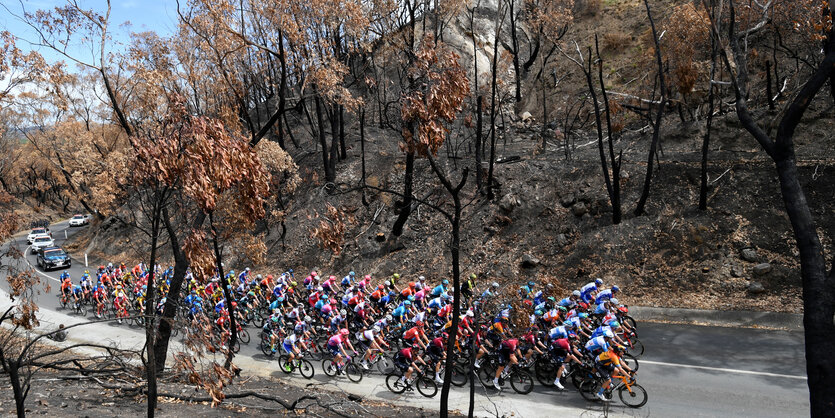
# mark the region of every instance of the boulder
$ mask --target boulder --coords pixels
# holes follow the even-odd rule
[[[751,248],[746,248],[742,250],[741,256],[743,260],[750,262],[755,262],[759,261],[759,257],[755,249]]]
[[[514,208],[520,205],[518,198],[512,193],[509,193],[502,197],[499,203],[499,206],[501,210],[508,214],[512,212]]]
[[[577,202],[577,203],[573,205],[571,209],[573,214],[576,216],[580,217],[588,213],[588,208],[585,203],[581,202]]]
[[[564,195],[560,196],[560,205],[566,208],[570,207],[576,202],[576,198],[574,194],[573,193],[569,193]]]
[[[730,270],[731,276],[736,278],[743,277],[745,273],[743,268],[741,266],[737,265],[733,265]]]
[[[533,268],[540,264],[540,260],[537,258],[529,254],[524,254],[520,262],[520,267],[525,268]]]
[[[752,294],[761,294],[765,292],[766,291],[762,283],[761,283],[757,281],[751,281],[748,287],[748,291]]]
[[[753,274],[756,276],[763,276],[771,272],[772,268],[771,264],[767,263],[762,263],[755,265],[753,268]]]

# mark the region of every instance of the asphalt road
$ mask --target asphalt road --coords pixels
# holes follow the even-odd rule
[[[483,415],[503,414],[527,417],[567,414],[571,416],[592,415],[688,417],[697,416],[722,417],[771,417],[808,416],[809,407],[802,333],[798,332],[646,323],[639,323],[638,333],[647,348],[642,358],[637,380],[649,393],[649,402],[642,409],[625,408],[617,399],[609,405],[585,402],[575,390],[559,391],[537,385],[531,394],[525,395],[477,388],[476,413]],[[396,396],[387,391],[381,377],[370,375],[357,385],[338,378],[336,384],[340,389],[360,395],[413,406],[438,409],[438,398],[428,399],[415,394]],[[298,377],[289,377],[278,371],[277,363],[262,356],[254,341],[243,347],[236,361],[246,372],[283,378],[300,385],[310,382]],[[59,309],[56,295],[58,280],[62,270],[43,272],[35,268],[39,275],[52,285],[52,293],[41,295],[38,302],[42,310],[52,321],[73,322],[81,319]],[[141,335],[141,329],[112,325],[98,325],[95,333],[86,332],[74,338],[125,340],[136,341]],[[68,237],[82,228],[68,228],[66,221],[52,225],[53,236],[58,246],[63,245],[65,229]],[[454,388],[451,404],[457,409],[466,411],[467,390]],[[83,260],[74,259],[69,271],[75,283],[85,269]],[[315,361],[316,372],[313,380],[322,383],[329,382]],[[22,251],[28,248],[23,235],[11,242]],[[27,253],[26,259],[35,267],[35,256]],[[9,285],[3,280],[2,289],[7,290]],[[255,336],[258,330],[250,328],[251,335]]]

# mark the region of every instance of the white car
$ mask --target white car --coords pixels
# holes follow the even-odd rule
[[[50,236],[46,235],[42,235],[35,238],[31,245],[31,250],[32,254],[38,253],[41,249],[55,246],[55,242]]]
[[[42,227],[40,228],[33,228],[31,232],[27,235],[27,244],[32,244],[37,237],[47,235],[45,236],[51,237],[51,234],[48,228],[44,228]]]
[[[79,214],[75,214],[69,221],[69,226],[71,227],[87,225],[89,222],[88,218],[83,215]]]

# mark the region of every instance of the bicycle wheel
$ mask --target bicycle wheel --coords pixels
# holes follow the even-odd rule
[[[469,381],[469,377],[464,367],[455,363],[452,367],[451,381],[449,382],[453,385],[457,387],[463,387]]]
[[[646,391],[642,386],[635,384],[630,387],[631,391],[625,386],[621,386],[618,390],[618,395],[621,401],[622,402],[629,407],[634,408],[640,408],[646,404],[648,400],[648,396]]]
[[[595,401],[599,399],[596,396],[599,389],[599,383],[595,380],[587,380],[582,382],[578,388],[578,390],[583,398],[588,401]]]
[[[355,383],[357,383],[361,381],[363,377],[362,369],[359,366],[352,362],[348,362],[344,368],[345,373],[349,380]]]
[[[535,377],[539,383],[546,387],[550,387],[554,386],[554,382],[558,369],[551,361],[541,357],[536,363],[534,369]]]
[[[289,356],[285,354],[282,354],[278,359],[279,368],[286,374],[292,373],[293,369],[293,368],[289,360]]]
[[[331,359],[326,359],[322,361],[322,368],[324,372],[327,376],[332,377],[336,376],[338,369],[338,368],[335,362]]]
[[[637,371],[639,367],[639,363],[637,359],[633,355],[628,353],[624,353],[621,357],[621,359],[631,370],[636,371]]]
[[[271,346],[269,339],[265,339],[261,338],[260,348],[263,354],[268,357],[273,357],[275,353],[272,351]]]
[[[311,362],[303,358],[298,365],[298,369],[301,375],[307,379],[311,379],[314,376],[315,370]]]
[[[631,347],[629,347],[628,352],[636,357],[640,357],[644,352],[645,348],[642,342],[638,338],[633,336],[631,339]]]
[[[251,340],[251,337],[248,331],[244,328],[243,327],[240,331],[238,336],[241,342],[245,344],[249,344]]]
[[[79,307],[77,311],[80,316],[85,317],[87,316],[87,311],[86,307],[82,304],[79,304]]]
[[[381,354],[377,357],[376,365],[377,369],[380,373],[384,375],[391,371],[392,367],[391,361],[385,355]]]
[[[389,390],[395,394],[399,394],[403,393],[406,389],[406,385],[401,380],[402,375],[396,372],[392,372],[386,376],[386,385]]]
[[[240,350],[240,340],[236,340],[235,344],[231,347],[233,352],[237,354]]]
[[[419,393],[425,397],[430,398],[434,397],[437,394],[438,390],[437,386],[433,379],[428,376],[423,375],[419,377],[415,383],[415,387],[416,386]]]
[[[637,329],[635,319],[628,315],[625,315],[621,317],[621,321],[628,325],[632,330]]]
[[[493,379],[495,376],[495,369],[489,365],[482,365],[482,367],[478,370],[477,375],[483,386],[493,388]]]
[[[526,394],[530,393],[533,389],[534,383],[533,378],[528,372],[521,370],[514,370],[510,375],[508,379],[510,382],[511,386],[517,393],[522,394]]]

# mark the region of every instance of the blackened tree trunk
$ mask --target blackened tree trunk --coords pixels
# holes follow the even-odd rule
[[[660,130],[664,112],[666,105],[666,89],[664,75],[664,71],[661,54],[660,44],[648,1],[644,0],[648,18],[650,22],[655,45],[655,50],[656,62],[658,69],[659,87],[661,96],[658,105],[657,113],[653,125],[653,134],[650,148],[647,159],[647,170],[641,196],[634,212],[635,216],[641,216],[645,211],[645,206],[649,196],[651,181],[653,173],[654,161],[660,138]],[[650,103],[649,109],[651,113],[652,106]]]
[[[279,93],[278,111],[282,116],[278,121],[278,142],[282,149],[286,149],[284,139],[284,127],[282,122],[286,120],[286,115],[284,113],[286,102],[287,75],[286,66],[286,57],[283,39],[280,29],[278,33],[279,49],[279,55],[281,70],[279,90],[278,95]]]
[[[156,262],[157,248],[161,227],[162,208],[166,199],[166,191],[154,191],[151,225],[151,243],[150,260],[145,304],[145,316],[144,320],[146,336],[145,348],[147,357],[146,374],[148,394],[147,417],[154,418],[157,402],[157,366],[155,352],[155,342],[156,330],[154,318],[155,318]]]
[[[482,135],[483,127],[483,97],[479,95],[477,98],[477,119],[476,124],[475,147],[476,173],[476,183],[478,190],[481,190],[483,181],[483,174],[481,148],[483,141]]]
[[[703,139],[701,161],[700,197],[699,198],[699,209],[703,211],[707,210],[708,175],[707,174],[710,138],[714,111],[714,104],[716,88],[713,82],[715,77],[717,52],[716,38],[711,31],[711,68],[709,81],[708,112],[705,135]],[[714,2],[711,0],[711,8],[714,8]]]
[[[492,78],[491,81],[491,98],[490,121],[491,125],[490,136],[490,151],[488,165],[487,192],[487,198],[491,200],[494,198],[493,175],[493,169],[495,157],[496,113],[497,89],[497,68],[498,54],[499,32],[501,25],[501,20],[497,19],[497,27],[494,40],[493,51],[493,57],[491,65]]]
[[[327,182],[332,182],[335,180],[335,176],[331,171],[331,166],[329,157],[330,153],[327,144],[326,133],[322,105],[320,97],[315,98],[316,115],[319,143],[322,148],[322,154],[325,177]]]
[[[229,317],[230,338],[227,347],[226,360],[224,366],[228,371],[231,368],[234,355],[233,347],[237,344],[238,339],[236,315],[236,310],[232,303],[235,299],[232,296],[229,285],[224,276],[222,257],[219,247],[219,235],[213,220],[211,211],[209,217],[210,226],[213,234],[212,240],[216,261],[216,266],[221,281],[225,302]]]
[[[510,31],[513,62],[515,83],[515,99],[517,103],[522,100],[521,93],[521,80],[519,56],[518,36],[516,22],[517,16],[515,13],[515,4],[516,0],[509,0],[508,5],[510,24]]]
[[[162,218],[166,230],[174,261],[174,270],[162,315],[159,322],[159,333],[155,341],[154,349],[155,353],[157,372],[161,373],[164,369],[174,318],[179,307],[181,291],[189,263],[183,250],[180,246],[179,238],[172,224],[167,208],[163,207]],[[202,211],[195,218],[191,225],[193,229],[201,228],[206,216]]]
[[[400,212],[392,228],[392,233],[395,237],[399,237],[403,232],[404,226],[410,214],[413,201],[413,186],[414,162],[415,156],[412,150],[406,152],[406,164],[404,176],[404,184],[403,201],[399,208]]]
[[[365,147],[365,108],[364,106],[360,108],[360,134],[361,156],[361,172],[362,194],[362,202],[365,207],[369,205],[366,195],[366,170]]]
[[[339,134],[340,156],[340,160],[345,160],[347,157],[345,138],[344,110],[344,106],[340,105],[339,108],[338,123],[339,121]]]

